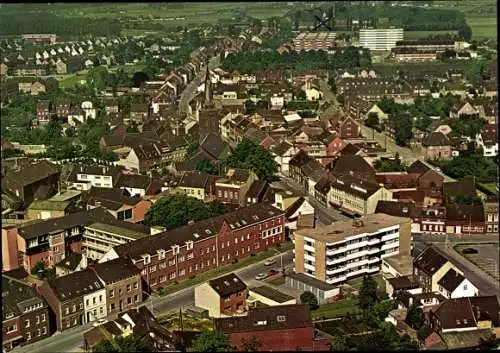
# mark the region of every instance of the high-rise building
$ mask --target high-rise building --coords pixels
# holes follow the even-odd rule
[[[396,42],[403,40],[403,29],[399,28],[391,28],[389,29],[360,29],[359,40],[359,45],[362,47],[367,48],[373,51],[389,51],[396,46]]]
[[[398,254],[409,255],[411,250],[411,220],[407,218],[397,217],[384,214],[371,214],[352,221],[339,221],[329,225],[312,229],[304,229],[295,232],[295,272],[300,273],[330,284],[340,284],[354,277],[367,274],[373,274],[380,271],[382,258]]]
[[[300,51],[321,50],[326,51],[335,47],[336,33],[332,32],[316,32],[312,33],[300,33],[293,41],[295,51]]]

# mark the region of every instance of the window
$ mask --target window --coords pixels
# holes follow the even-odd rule
[[[137,295],[134,296],[134,301],[137,302],[139,301],[139,299]]]
[[[152,266],[151,265],[149,272],[151,273],[155,272],[157,268],[156,269],[156,265]]]
[[[28,328],[30,327],[30,321],[31,320],[27,319],[25,321],[25,327]]]
[[[138,289],[138,282],[134,282],[134,289]]]
[[[127,292],[130,292],[131,290],[131,284],[127,284]]]
[[[73,305],[72,310],[73,313],[76,312],[77,308],[76,310],[76,305]]]
[[[187,260],[193,259],[194,258],[194,254],[191,252],[192,253],[188,253],[187,256]]]
[[[176,262],[175,259],[171,259],[170,261],[169,259],[168,265],[171,266],[175,265]]]
[[[238,238],[235,238],[234,241],[235,244],[239,243],[238,242]]]
[[[79,309],[82,310],[83,308],[83,303],[80,303],[79,305]]]
[[[159,277],[159,282],[161,283],[166,281],[166,277],[167,276],[163,275]]]
[[[177,273],[173,272],[169,274],[169,279],[173,279],[176,278],[176,274]]]
[[[280,322],[284,322],[286,321],[286,317],[281,315],[279,316],[277,316],[277,321]]]
[[[114,296],[114,290],[110,290],[109,294],[110,298],[113,298]]]
[[[36,324],[40,324],[40,319],[38,315],[36,317]]]
[[[102,295],[99,295],[99,302],[102,303]]]
[[[42,322],[45,322],[46,321],[46,317],[45,314],[42,314]]]
[[[133,298],[129,297],[127,299],[127,304],[130,304],[128,305],[132,304],[132,299]]]
[[[70,311],[69,307],[66,307],[65,309],[65,313],[67,316],[70,312]]]
[[[115,305],[116,304],[112,303],[110,305],[110,311],[114,310],[115,309]]]
[[[465,290],[467,290],[468,286],[466,285],[464,285],[463,288]]]
[[[86,305],[89,306],[89,299],[86,300]]]
[[[180,263],[185,261],[185,257],[183,256],[179,256],[178,259],[179,264]]]
[[[185,269],[183,269],[179,271],[179,276],[181,276],[185,275]]]
[[[97,304],[96,303],[96,299],[97,298],[93,297],[93,305]]]
[[[28,341],[32,339],[31,334],[31,332],[27,332],[27,337],[26,338]]]

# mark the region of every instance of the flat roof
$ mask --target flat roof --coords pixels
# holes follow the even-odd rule
[[[332,289],[338,288],[335,286],[311,277],[301,273],[297,273],[291,272],[287,274],[288,277],[306,284],[318,289],[325,291],[334,290]]]
[[[49,199],[51,201],[67,201],[75,197],[79,196],[82,192],[77,190],[67,190],[62,193],[58,195],[56,195]]]
[[[279,303],[282,303],[295,299],[295,298],[272,288],[264,285],[265,286],[261,286],[249,289],[250,292],[253,292],[272,300]]]
[[[381,213],[369,214],[357,220],[362,220],[363,224],[359,226],[354,225],[354,220],[338,221],[326,226],[309,229],[295,231],[298,235],[330,243],[338,242],[341,241],[347,237],[365,233],[373,233],[379,229],[411,222],[410,218],[397,217]]]
[[[411,274],[413,270],[413,258],[409,255],[401,254],[398,254],[383,258],[383,261],[387,262],[390,266],[397,270],[400,273],[404,275],[407,274]]]
[[[120,235],[129,238],[136,239],[140,239],[150,235],[150,234],[143,233],[128,229],[112,225],[101,223],[94,223],[86,227],[86,228],[100,231],[108,233]]]

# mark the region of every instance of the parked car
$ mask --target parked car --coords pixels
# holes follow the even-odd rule
[[[97,321],[93,323],[93,326],[96,327],[101,325],[107,322],[107,320],[105,319],[98,319]]]
[[[260,273],[256,275],[255,279],[258,280],[262,280],[268,277],[268,274],[266,273]]]
[[[276,263],[276,259],[268,259],[270,260],[266,260],[264,263],[265,266],[269,266],[274,264]]]
[[[463,252],[461,253],[466,254],[477,254],[478,252],[479,251],[473,248],[467,248],[461,251]]]
[[[274,276],[280,273],[280,271],[276,269],[272,269],[268,271],[268,276]]]

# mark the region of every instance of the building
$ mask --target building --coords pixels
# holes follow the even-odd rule
[[[69,201],[62,201],[40,200],[41,201],[35,200],[37,201],[32,202],[28,208],[27,207],[26,218],[31,220],[42,219],[42,220],[47,219],[59,217],[63,217],[69,213],[70,203]]]
[[[396,43],[403,40],[403,29],[399,28],[392,28],[388,29],[360,29],[359,34],[359,44],[361,47],[370,49],[372,51],[389,51],[393,48],[396,47]]]
[[[266,306],[286,305],[297,304],[297,301],[294,297],[290,296],[268,286],[263,285],[249,289],[247,303],[248,301],[249,306],[258,306],[262,304]]]
[[[55,264],[56,276],[59,277],[67,275],[74,272],[84,270],[87,266],[88,262],[87,257],[81,254],[72,252],[65,255],[65,258],[58,263]]]
[[[9,350],[16,346],[32,343],[48,337],[50,333],[48,305],[33,287],[17,279],[2,274],[2,297],[3,329],[2,344],[4,351]]]
[[[211,280],[195,287],[195,306],[200,308],[207,309],[210,317],[222,317],[243,314],[247,309],[247,305],[246,301],[248,293],[247,285],[237,276],[233,273]]]
[[[279,210],[268,204],[258,203],[235,211],[197,222],[175,229],[117,246],[110,250],[99,262],[103,262],[120,257],[129,257],[141,271],[141,277],[150,290],[157,290],[173,283],[219,267],[240,259],[276,246],[284,241],[284,225],[285,221],[284,212]]]
[[[124,311],[136,306],[143,301],[143,288],[139,269],[128,259],[122,258],[107,261],[107,262],[95,264],[91,267],[104,284],[106,303],[107,307],[105,309],[108,315]]]
[[[301,33],[293,40],[294,50],[299,52],[304,51],[316,50],[328,51],[334,48],[335,46],[336,33],[332,32],[313,32],[309,33]]]
[[[424,52],[431,51],[435,53],[439,53],[443,52],[447,50],[456,50],[456,42],[453,40],[425,40],[419,39],[421,40],[403,40],[396,43],[396,48],[411,48],[417,50],[415,51]]]
[[[215,184],[216,193],[217,200],[224,203],[240,205],[246,204],[246,196],[247,192],[255,180],[258,180],[258,176],[251,170],[245,169],[230,168],[227,172],[225,176],[217,180]]]
[[[421,154],[423,158],[427,160],[444,159],[452,159],[452,149],[450,140],[447,136],[440,132],[432,132],[423,139],[422,144],[422,149]]]
[[[484,202],[484,210],[485,216],[484,214],[486,233],[498,233],[499,206],[498,201],[498,196],[488,196]]]
[[[244,349],[245,343],[255,336],[260,343],[258,351],[294,351],[298,350],[311,351],[329,351],[329,340],[325,338],[317,338],[308,305],[304,304],[295,304],[293,305],[285,305],[260,308],[250,308],[248,315],[236,317],[215,319],[215,329],[224,333],[229,337],[230,344],[240,350]]]
[[[182,176],[177,187],[181,190],[188,196],[198,199],[202,201],[210,201],[214,199],[216,194],[216,181],[218,177],[205,173],[195,171],[191,172],[185,172]]]
[[[394,59],[399,62],[424,62],[435,61],[439,58],[435,51],[430,50],[426,51],[422,51],[415,48],[405,47],[403,48],[397,47],[391,49],[391,54]]]
[[[479,292],[477,288],[466,278],[462,275],[451,268],[438,282],[438,289],[440,294],[449,299],[477,296]]]
[[[424,292],[439,292],[439,285],[438,283],[449,270],[452,269],[463,276],[463,272],[431,246],[427,248],[414,259],[413,264],[413,275],[418,281]]]
[[[89,190],[93,187],[112,188],[117,182],[122,170],[121,168],[113,167],[101,167],[85,165],[77,165],[72,170],[68,177],[67,182],[69,187],[79,190]]]
[[[91,268],[85,269],[87,270],[75,272],[69,275],[53,279],[48,279],[39,287],[39,291],[47,302],[55,318],[56,331],[63,331],[95,320],[94,313],[99,317],[106,317],[106,295],[103,284]],[[93,298],[96,298],[96,305],[93,304]],[[90,305],[86,305],[88,299]]]
[[[338,284],[343,283],[349,279],[360,275],[378,273],[381,269],[381,260],[386,257],[397,254],[409,254],[411,245],[411,220],[407,218],[397,217],[381,214],[372,214],[352,221],[339,221],[327,226],[304,230],[295,231],[295,272],[304,274],[330,284]]]
[[[150,228],[142,225],[121,221],[117,221],[112,224],[98,222],[87,225],[83,234],[82,253],[86,255],[89,259],[96,260],[100,260],[109,250],[118,245],[135,241],[151,235]]]

